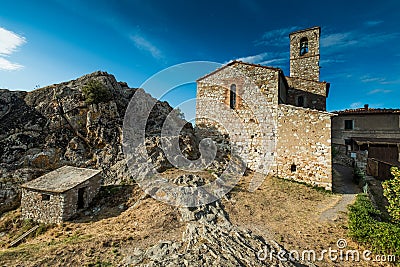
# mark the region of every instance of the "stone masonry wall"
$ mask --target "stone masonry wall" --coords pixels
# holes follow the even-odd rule
[[[63,212],[62,219],[67,220],[73,216],[78,210],[77,201],[78,203],[78,190],[81,188],[85,188],[84,197],[84,208],[87,208],[92,200],[96,195],[99,191],[101,184],[101,175],[99,174],[90,179],[66,192],[63,195],[64,199],[63,204]]]
[[[84,200],[84,208],[87,208],[90,203],[99,190],[101,183],[101,175],[99,174],[85,182],[63,193],[57,193],[33,190],[25,188],[22,188],[22,196],[21,201],[22,217],[25,219],[32,219],[35,221],[43,223],[60,223],[72,217],[77,211],[78,193],[78,189],[85,187]],[[42,200],[42,193],[50,196],[50,200]]]
[[[289,96],[287,100],[286,104],[288,104],[296,106],[300,106],[298,98],[302,95],[304,103],[302,107],[307,108],[315,109],[317,110],[326,111],[326,98],[323,96],[315,94],[309,93],[309,92],[293,88],[289,88]]]
[[[319,47],[320,27],[316,27],[314,28],[300,31],[296,32],[290,34],[290,77],[297,77],[312,80],[319,81],[320,70],[319,67],[319,62],[320,56]],[[301,56],[300,53],[300,42],[303,37],[306,37],[308,40],[308,53]]]
[[[43,223],[58,223],[62,222],[63,206],[63,196],[59,193],[53,193],[38,191],[22,188],[21,208],[22,212],[22,218],[27,219],[32,219],[35,221]],[[42,194],[50,195],[50,199],[46,201],[47,200],[42,200]]]
[[[320,56],[319,55],[315,56],[307,56],[305,55],[298,59],[292,60],[290,62],[290,76],[292,77],[296,77],[306,79],[311,79],[317,81],[319,81],[319,74],[320,70],[318,64]]]
[[[268,152],[269,148],[275,144],[276,125],[276,117],[279,85],[278,84],[280,72],[276,69],[240,63],[234,63],[233,65],[229,65],[210,75],[198,80],[197,91],[196,116],[196,125],[200,130],[202,137],[211,137],[217,133],[224,135],[229,135],[230,142],[241,151],[240,155],[247,163],[249,168],[255,170],[260,169],[260,165],[273,164],[273,162],[264,162],[265,156]],[[229,108],[230,85],[235,84],[237,89],[237,104],[234,110]]]
[[[327,97],[327,86],[328,86],[327,82],[322,82],[304,79],[300,78],[292,77],[286,77],[289,87],[303,90],[309,92],[313,94],[320,95],[326,97]]]
[[[279,105],[278,119],[277,122],[278,129],[277,142],[277,172],[279,177],[299,181],[326,188],[328,190],[332,190],[332,169],[331,146],[331,134],[330,130],[331,124],[331,114],[326,112],[321,112],[314,110],[295,107],[288,105]],[[293,164],[296,170],[291,169]]]

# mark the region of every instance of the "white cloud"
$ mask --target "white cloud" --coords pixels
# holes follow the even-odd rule
[[[276,58],[274,59],[266,60],[258,63],[256,64],[267,65],[275,63],[281,63],[289,60],[287,59],[289,58]]]
[[[18,48],[25,43],[26,43],[26,39],[23,37],[13,32],[0,27],[0,70],[18,70],[24,67],[23,66],[17,63],[13,63],[4,57],[8,57],[18,50]]]
[[[385,21],[379,20],[372,20],[370,21],[366,21],[365,24],[367,26],[375,26],[380,24],[384,22]]]
[[[351,32],[345,32],[343,33],[336,33],[324,35],[321,37],[320,42],[321,47],[341,46],[348,46],[356,44],[357,42],[352,36],[355,34]]]
[[[0,56],[6,56],[10,55],[17,50],[17,48],[26,42],[25,38],[16,34],[16,33],[12,32],[0,27]]]
[[[377,82],[381,83],[385,81],[385,79],[380,77],[373,77],[366,75],[368,76],[362,76],[361,78],[361,82],[366,83]]]
[[[0,57],[0,70],[18,70],[23,68],[23,66],[17,63],[10,62],[10,61],[2,57]]]
[[[288,60],[288,57],[286,57],[287,52],[283,53],[269,53],[266,52],[255,55],[247,56],[234,59],[235,60],[253,64],[257,64],[268,65],[274,63],[278,63],[283,62]],[[233,60],[229,61],[229,62],[233,61]]]
[[[386,78],[380,77],[374,77],[367,75],[360,77],[362,83],[371,83],[373,82],[378,83],[383,85],[394,84],[399,84],[400,82],[400,80],[387,80]]]
[[[369,34],[364,32],[356,31],[347,31],[349,32],[335,33],[328,34],[322,36],[320,40],[321,47],[325,48],[334,49],[341,49],[351,47],[368,47],[372,46],[389,41],[400,36],[400,33],[373,33]]]
[[[161,59],[163,57],[161,51],[154,45],[149,41],[142,36],[138,34],[131,36],[131,39],[134,43],[137,48],[148,52],[155,58],[157,59]]]
[[[361,102],[353,102],[355,103],[351,103],[350,106],[351,109],[359,108],[363,105],[362,104]]]
[[[380,83],[385,85],[386,84],[399,84],[400,82],[400,80],[388,80],[390,81],[385,80],[383,81],[380,82]]]
[[[245,62],[249,63],[253,63],[256,64],[264,60],[268,55],[268,53],[260,53],[262,54],[254,55],[250,56],[242,57],[235,59],[236,60]]]
[[[320,65],[326,65],[336,63],[342,63],[346,62],[346,60],[338,59],[322,59],[324,60],[320,60]]]
[[[290,27],[272,30],[266,32],[262,35],[261,40],[256,41],[256,45],[264,44],[270,46],[280,46],[285,45],[289,43],[289,33],[293,32],[300,29],[302,27],[296,26],[292,26],[294,27]]]
[[[382,89],[378,88],[380,89],[374,89],[368,92],[367,94],[369,95],[378,94],[378,93],[381,94],[386,94],[392,92],[392,90],[386,89]]]

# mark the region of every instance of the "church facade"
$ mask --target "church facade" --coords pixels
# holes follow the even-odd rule
[[[221,136],[228,139],[231,145],[235,147],[248,168],[266,175],[272,175],[287,179],[304,182],[330,190],[332,186],[331,129],[331,113],[326,112],[326,101],[329,91],[329,83],[319,81],[320,70],[319,65],[320,55],[319,51],[320,27],[315,27],[308,29],[297,31],[290,34],[290,77],[285,76],[282,69],[238,61],[234,61],[197,80],[196,125],[204,137],[220,138]]]

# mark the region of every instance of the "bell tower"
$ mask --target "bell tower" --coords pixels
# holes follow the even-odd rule
[[[319,62],[320,58],[320,54],[319,50],[320,46],[320,34],[321,30],[320,27],[315,27],[311,28],[289,33],[290,42],[290,77],[294,77],[309,80],[319,81],[320,71]]]

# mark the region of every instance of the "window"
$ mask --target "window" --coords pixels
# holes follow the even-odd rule
[[[308,39],[305,37],[303,37],[300,41],[300,56],[302,56],[307,53],[308,53],[309,49],[308,48]]]
[[[230,88],[230,107],[231,109],[235,109],[236,107],[236,85],[234,84],[232,84]]]
[[[292,164],[291,167],[291,172],[296,172],[297,168],[298,167],[294,164]]]
[[[50,199],[50,195],[48,194],[41,194],[41,197],[42,201],[49,201]]]
[[[304,107],[305,103],[304,98],[304,96],[298,96],[297,103],[298,101],[298,106],[300,107]]]
[[[354,126],[354,121],[352,120],[345,120],[345,130],[353,130]]]

